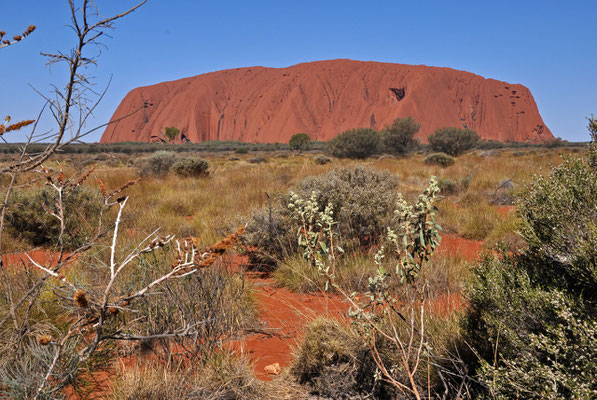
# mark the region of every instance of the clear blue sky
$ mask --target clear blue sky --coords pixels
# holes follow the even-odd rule
[[[283,67],[306,61],[341,58],[449,67],[512,83],[520,83],[530,88],[545,122],[555,135],[573,141],[588,141],[585,117],[597,111],[597,0],[489,1],[405,1],[401,0],[381,1],[310,1],[212,1],[150,0],[141,9],[117,22],[117,28],[108,39],[97,68],[91,71],[97,78],[98,89],[103,87],[112,73],[113,79],[108,94],[95,113],[94,125],[108,120],[126,93],[136,87],[228,68],[255,66]],[[65,85],[64,67],[47,68],[40,52],[67,51],[74,43],[74,36],[66,26],[70,22],[66,0],[3,1],[0,28],[12,35],[22,32],[30,23],[39,27],[27,40],[0,51],[0,114],[20,119],[35,118],[43,102],[28,84],[47,94],[51,90],[50,83]],[[107,15],[134,4],[131,0],[99,0],[100,12]],[[89,141],[98,141],[103,130],[89,137]],[[52,125],[46,120],[42,127],[49,129]],[[22,139],[12,134],[11,141]]]

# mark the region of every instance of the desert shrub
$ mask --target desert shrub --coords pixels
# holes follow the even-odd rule
[[[239,161],[240,159],[241,158],[234,156],[232,156],[227,159],[230,161]]]
[[[305,133],[297,133],[292,136],[289,141],[289,147],[291,150],[295,150],[300,152],[308,150],[310,147],[310,143],[311,141],[309,136]]]
[[[430,147],[433,151],[446,153],[455,157],[474,147],[479,140],[477,133],[471,130],[451,127],[447,127],[445,128],[440,128],[428,137],[428,140]]]
[[[449,196],[450,195],[454,195],[458,193],[460,189],[458,182],[457,182],[452,179],[447,178],[443,178],[438,181],[438,185],[440,189],[440,193],[443,195]]]
[[[482,139],[483,140],[480,140],[476,143],[475,148],[485,150],[498,149],[502,148],[506,146],[506,143],[498,141]]]
[[[385,127],[380,133],[383,150],[391,154],[403,155],[414,149],[418,143],[414,136],[420,129],[420,123],[410,116],[403,118],[398,118],[393,121],[391,125]]]
[[[235,153],[238,154],[247,154],[249,150],[245,147],[238,147],[235,149]]]
[[[172,170],[178,175],[184,177],[196,177],[205,176],[209,175],[209,162],[201,158],[197,157],[198,158],[188,158],[180,160],[176,162],[172,165]]]
[[[454,164],[455,163],[455,159],[451,156],[445,153],[432,153],[425,157],[424,162],[426,164],[431,164],[438,165],[442,167],[447,167]]]
[[[358,129],[348,130],[338,135],[328,143],[328,151],[334,156],[342,158],[364,159],[378,153],[380,146],[380,136],[378,132],[370,128],[360,128]]]
[[[312,322],[306,327],[303,340],[295,352],[295,359],[291,368],[291,372],[301,384],[307,384],[313,394],[330,398],[344,398],[357,396],[367,393],[371,393],[378,399],[388,399],[393,398],[394,393],[388,385],[375,379],[376,366],[368,348],[359,335],[337,321],[320,317]]]
[[[320,165],[324,165],[329,163],[333,160],[332,159],[326,156],[322,155],[319,155],[314,158],[314,160],[315,164]]]
[[[393,215],[393,211],[397,197],[398,179],[389,172],[366,166],[356,166],[336,169],[319,176],[307,177],[293,188],[293,192],[304,198],[310,197],[312,193],[316,192],[316,200],[321,210],[331,203],[337,225],[339,237],[346,242],[354,241],[360,245],[365,245],[376,243],[378,238],[389,224]]]
[[[393,210],[397,195],[398,182],[396,177],[389,172],[369,167],[357,166],[337,169],[320,176],[309,177],[298,183],[292,190],[299,195],[308,197],[315,191],[317,203],[322,210],[329,203],[333,205],[334,214],[338,221],[337,230],[343,246],[348,250],[375,243],[393,217]],[[252,261],[260,265],[274,266],[286,257],[295,253],[297,249],[296,237],[297,223],[290,218],[288,207],[289,195],[281,196],[277,205],[254,212],[249,220],[244,237],[248,245],[260,249],[252,254]]]
[[[57,206],[58,196],[56,191],[43,187],[13,192],[11,202],[12,206],[10,211],[7,215],[8,227],[11,236],[24,239],[35,246],[57,245],[60,234],[60,224],[57,218],[49,214],[47,210],[58,212]],[[62,242],[68,248],[73,248],[79,246],[96,233],[93,228],[99,216],[102,205],[102,197],[98,190],[83,186],[78,186],[63,192],[63,206],[65,217],[65,235]]]
[[[172,337],[158,338],[143,343],[144,348],[151,350],[166,361],[185,359],[192,363],[202,362],[214,355],[224,339],[237,332],[254,324],[255,318],[254,304],[243,277],[229,270],[225,264],[221,263],[201,270],[197,273],[166,283],[161,295],[148,296],[142,300],[137,324],[131,331],[140,336],[150,336],[156,332],[184,330],[185,326],[193,326],[196,331],[193,337]],[[154,277],[155,272],[148,270],[147,263],[141,263],[139,270],[139,280],[150,282]],[[182,327],[180,321],[184,321]]]
[[[168,174],[172,165],[176,162],[177,156],[176,152],[164,151],[157,151],[148,157],[140,159],[137,163],[140,170],[141,175],[147,176],[148,175],[162,176]]]
[[[597,194],[597,150],[592,147],[587,157],[567,159],[546,176],[536,178],[522,193],[518,206],[522,226],[521,233],[528,246],[519,253],[502,253],[497,256],[488,256],[476,269],[468,294],[470,306],[463,322],[465,338],[473,347],[481,361],[472,363],[484,388],[479,390],[496,398],[591,398],[597,396],[597,384],[592,377],[597,364],[597,353],[593,350],[597,345],[597,275],[595,271],[597,263],[597,210],[594,205]],[[597,133],[593,133],[593,146]]]
[[[259,156],[257,157],[253,157],[246,161],[253,164],[258,164],[267,162],[267,160],[265,157]]]

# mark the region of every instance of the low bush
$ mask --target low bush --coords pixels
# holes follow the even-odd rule
[[[8,230],[12,237],[24,239],[34,246],[57,245],[60,234],[60,224],[57,218],[49,214],[48,211],[57,212],[58,196],[56,192],[46,187],[15,191],[10,202],[11,208],[7,214]],[[85,186],[78,186],[63,193],[63,206],[65,217],[65,234],[63,238],[63,243],[68,248],[74,248],[79,246],[96,233],[93,229],[99,218],[103,202],[99,191]]]
[[[162,176],[168,174],[172,165],[176,162],[177,158],[177,154],[173,152],[167,151],[157,151],[148,157],[140,159],[135,163],[138,165],[141,175],[145,176],[149,175]]]
[[[438,152],[440,153],[432,153],[425,157],[424,162],[426,164],[431,164],[438,165],[442,167],[447,167],[452,165],[455,163],[455,159],[451,156],[445,153]]]
[[[259,156],[257,157],[253,157],[246,161],[253,164],[258,164],[267,162],[267,160],[265,157]]]
[[[357,165],[358,166],[335,169],[323,175],[308,177],[296,185],[293,189],[295,193],[303,198],[309,198],[314,191],[321,211],[329,204],[332,206],[339,236],[349,250],[351,242],[359,246],[366,246],[377,242],[378,237],[383,234],[393,216],[393,212],[398,193],[398,179],[389,172],[375,168]]]
[[[446,153],[455,157],[474,147],[480,139],[477,133],[471,130],[451,127],[444,128],[440,128],[428,137],[429,146],[433,151]]]
[[[329,163],[333,160],[327,156],[319,155],[314,158],[314,160],[315,164],[320,165],[324,165]]]
[[[438,185],[440,189],[440,193],[445,196],[455,195],[456,194],[460,191],[460,187],[458,183],[452,179],[447,178],[443,178],[438,181]]]
[[[238,154],[247,154],[249,150],[245,147],[238,147],[235,149],[235,153]]]
[[[205,176],[209,175],[209,162],[201,158],[197,157],[198,158],[189,158],[180,160],[176,162],[172,165],[172,170],[178,175],[184,177],[198,177]]]
[[[357,166],[333,170],[323,175],[309,177],[298,183],[292,190],[300,196],[308,198],[315,191],[319,207],[323,210],[327,204],[331,203],[338,223],[336,227],[341,244],[347,251],[361,247],[375,244],[391,221],[397,196],[398,179],[389,172],[370,167]],[[288,209],[289,195],[280,196],[278,203],[270,210],[266,208],[255,212],[248,223],[244,237],[249,246],[260,249],[251,260],[260,265],[275,265],[286,257],[295,253],[297,249],[296,237],[297,223],[290,218]]]
[[[183,330],[187,326],[193,326],[197,333],[192,337],[180,336],[157,338],[142,344],[146,348],[151,349],[154,355],[162,358],[166,362],[175,361],[179,362],[200,363],[215,356],[224,340],[237,332],[254,325],[256,313],[251,295],[243,276],[229,270],[222,260],[214,265],[204,268],[197,273],[177,279],[165,285],[165,289],[161,295],[148,296],[140,302],[138,322],[131,329],[137,336],[149,336],[154,332]],[[148,270],[146,263],[142,263],[138,273],[140,282],[153,280],[155,272]],[[163,264],[168,265],[165,258]]]
[[[366,394],[372,395],[378,399],[391,399],[396,394],[389,386],[382,381],[375,378],[376,366],[369,349],[359,335],[337,321],[320,317],[306,327],[303,340],[295,352],[295,359],[291,368],[291,372],[301,384],[307,384],[313,394],[327,398],[351,398]],[[383,348],[380,339],[379,347],[383,353]]]
[[[337,136],[328,143],[328,151],[334,156],[342,158],[364,159],[378,153],[380,149],[380,136],[378,132],[370,128],[360,128],[346,131]]]

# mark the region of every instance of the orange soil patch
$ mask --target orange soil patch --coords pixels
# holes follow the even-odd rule
[[[439,295],[431,302],[427,308],[432,314],[441,316],[446,317],[450,315],[455,312],[463,309],[465,305],[465,301],[460,293],[444,293]]]
[[[506,216],[515,210],[515,206],[509,206],[505,205],[507,206],[501,206],[497,207],[497,213],[501,215],[502,216]]]
[[[11,253],[2,255],[2,261],[6,267],[28,267],[32,266],[32,263],[27,256],[31,257],[35,262],[44,266],[55,266],[58,260],[59,254],[45,250],[34,250],[24,253]],[[67,257],[66,253],[63,257]]]
[[[344,318],[348,309],[348,305],[341,297],[322,293],[312,294],[295,293],[285,288],[276,288],[272,278],[256,277],[250,278],[257,290],[255,294],[260,320],[264,325],[264,331],[271,331],[273,335],[255,334],[234,345],[241,352],[249,356],[254,362],[256,376],[263,380],[270,380],[271,376],[264,372],[265,366],[278,362],[282,368],[287,367],[292,361],[291,347],[296,345],[301,336],[303,327],[312,320],[323,315],[338,318]]]
[[[443,234],[441,242],[438,251],[455,256],[460,256],[469,261],[473,261],[479,258],[480,253],[482,252],[483,241],[468,240],[451,234]]]

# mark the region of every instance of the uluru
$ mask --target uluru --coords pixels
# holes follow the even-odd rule
[[[224,70],[133,89],[125,97],[119,105],[101,139],[101,143],[162,141],[164,128],[171,125],[181,130],[179,141],[200,142],[204,141],[285,142],[295,133],[305,132],[314,140],[325,141],[348,129],[367,127],[381,129],[399,117],[411,116],[422,124],[417,136],[423,141],[438,128],[447,126],[472,128],[484,139],[491,140],[537,143],[553,141],[553,135],[543,121],[529,89],[520,84],[512,84],[449,68],[347,60],[342,59],[304,63],[284,68],[251,67]]]

